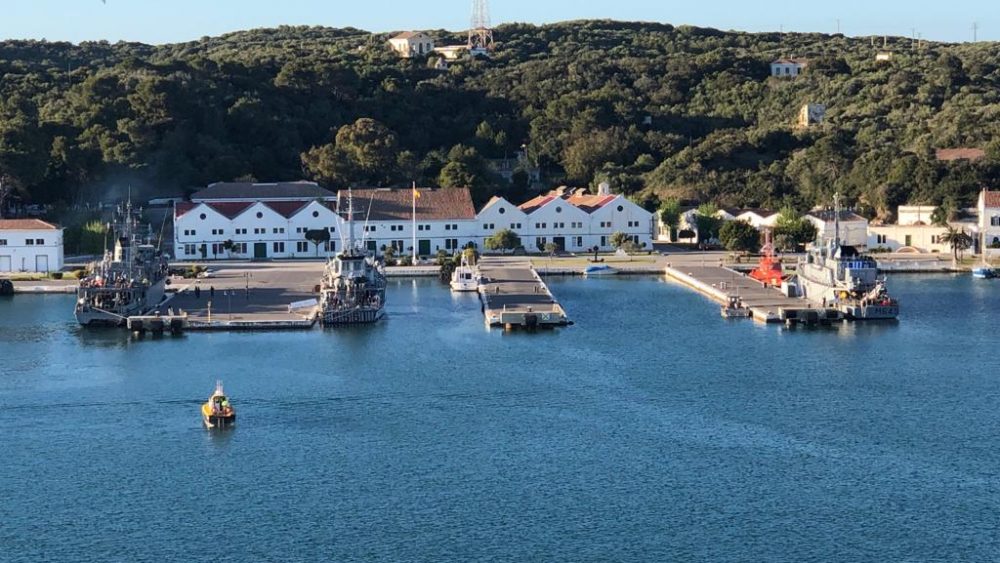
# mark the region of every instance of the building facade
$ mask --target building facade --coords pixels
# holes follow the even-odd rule
[[[434,51],[434,42],[432,38],[423,32],[415,31],[411,31],[402,33],[390,39],[389,43],[391,47],[400,57],[409,58],[428,55]]]
[[[803,72],[808,65],[808,61],[801,59],[779,59],[771,63],[771,76],[776,77],[787,78],[796,77]]]
[[[6,220],[0,219],[0,273],[29,272],[47,273],[61,271],[64,262],[63,229],[39,219],[20,219]]]
[[[562,250],[572,252],[586,252],[595,247],[603,251],[614,250],[611,240],[613,233],[622,232],[641,248],[651,248],[654,234],[657,230],[656,214],[649,212],[621,195],[611,195],[607,186],[603,186],[597,195],[591,195],[580,189],[572,190],[562,188],[529,200],[518,207],[525,217],[523,230],[515,230],[520,236],[523,244],[528,251],[539,251],[549,243],[553,243]]]
[[[867,219],[844,209],[840,214],[839,228],[840,240],[843,245],[865,248],[868,244],[869,223]],[[808,213],[803,217],[817,228],[817,240],[824,241],[835,237],[835,210],[817,210]]]
[[[983,249],[988,256],[994,257],[1000,254],[1000,191],[992,191],[983,189],[980,194],[978,202],[978,221],[979,235]],[[980,245],[978,240],[976,246]]]

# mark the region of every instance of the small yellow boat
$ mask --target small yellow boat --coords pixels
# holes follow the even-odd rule
[[[215,390],[207,402],[202,405],[201,410],[203,416],[203,420],[207,428],[225,428],[235,424],[236,418],[235,412],[223,390],[223,386],[221,381],[217,381]]]

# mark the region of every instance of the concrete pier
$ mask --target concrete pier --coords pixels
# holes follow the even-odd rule
[[[554,298],[543,280],[527,261],[522,260],[518,261],[497,257],[483,257],[477,267],[480,277],[479,293],[487,326],[501,326],[506,329],[521,328],[543,328],[567,325],[571,324],[564,310]]]
[[[820,307],[805,300],[784,295],[779,289],[765,286],[760,282],[731,269],[720,266],[708,265],[679,265],[665,267],[665,273],[668,278],[699,292],[722,305],[727,305],[732,297],[738,297],[744,306],[748,307],[754,320],[767,323],[776,322],[829,322],[839,320],[843,317],[836,310]]]

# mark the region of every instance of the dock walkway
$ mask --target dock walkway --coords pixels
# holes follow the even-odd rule
[[[482,301],[486,324],[490,326],[533,328],[564,326],[571,324],[561,305],[555,300],[546,284],[528,262],[515,262],[495,257],[483,257],[477,267],[480,275],[479,295]]]
[[[780,290],[772,287],[766,287],[760,282],[731,269],[720,266],[698,265],[680,265],[665,267],[666,276],[705,295],[722,305],[728,304],[731,297],[739,297],[745,307],[750,309],[753,319],[762,322],[785,322],[798,320],[803,317],[802,311],[816,311],[816,320],[839,320],[840,316],[837,311],[817,306],[805,300],[784,295]]]

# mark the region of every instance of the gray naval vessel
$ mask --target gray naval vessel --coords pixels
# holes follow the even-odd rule
[[[860,320],[895,320],[899,314],[899,302],[888,294],[885,278],[879,275],[877,261],[869,255],[859,252],[855,247],[840,244],[840,197],[835,195],[834,238],[814,244],[798,262],[796,279],[799,293],[802,297],[817,304],[838,309],[849,319]]]
[[[320,322],[325,326],[331,326],[375,323],[384,317],[385,297],[387,281],[382,267],[370,253],[364,249],[364,240],[358,245],[354,238],[353,199],[349,189],[347,217],[347,236],[343,246],[344,250],[327,262],[320,290]]]
[[[75,307],[75,315],[78,322],[85,326],[123,326],[129,316],[145,314],[159,305],[163,299],[168,275],[168,260],[152,243],[148,226],[144,237],[140,233],[139,218],[140,212],[129,201],[117,208],[112,229],[115,235],[114,251],[106,251],[102,259],[91,266],[90,273],[80,281]]]

